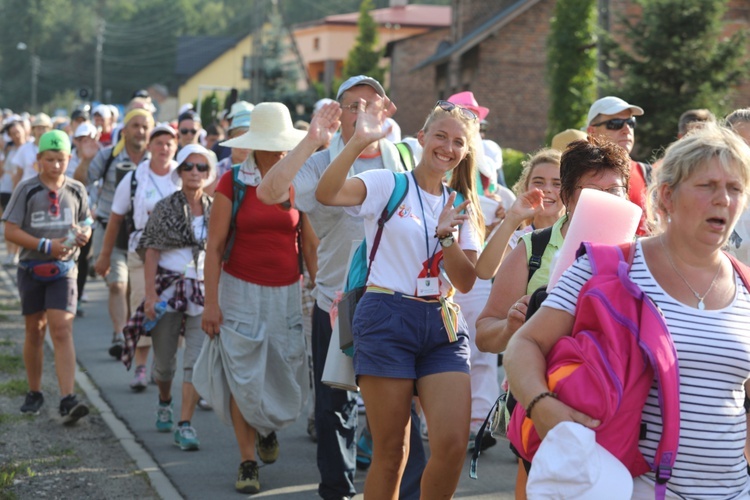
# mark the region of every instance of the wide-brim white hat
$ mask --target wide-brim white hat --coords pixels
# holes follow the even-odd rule
[[[630,472],[617,458],[596,442],[596,435],[594,431],[575,422],[566,421],[558,424],[543,439],[533,459],[533,464],[529,473],[526,491],[528,500],[598,500],[602,499],[615,500],[630,500],[633,492],[633,481]]]
[[[174,184],[179,187],[183,186],[180,174],[180,167],[191,154],[198,154],[205,157],[209,165],[209,174],[203,185],[205,187],[210,185],[216,179],[217,173],[217,159],[216,154],[199,144],[188,144],[177,152],[176,160],[178,167],[171,172],[171,179]]]
[[[284,104],[276,102],[259,103],[251,112],[249,129],[246,133],[238,137],[222,142],[221,145],[227,147],[249,149],[263,151],[288,151],[294,149],[308,132],[294,129],[289,110]]]

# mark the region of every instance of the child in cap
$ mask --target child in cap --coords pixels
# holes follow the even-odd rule
[[[44,402],[42,391],[43,343],[48,324],[54,347],[55,364],[61,396],[59,410],[64,424],[72,424],[89,413],[88,407],[77,399],[73,391],[76,362],[72,328],[77,302],[77,269],[75,262],[81,247],[86,244],[91,234],[87,194],[83,184],[65,176],[71,148],[68,135],[56,129],[40,136],[37,158],[39,174],[19,184],[15,191],[3,216],[6,239],[22,247],[17,274],[17,281],[26,328],[25,333],[24,358],[29,389],[20,411],[25,414],[38,414]]]

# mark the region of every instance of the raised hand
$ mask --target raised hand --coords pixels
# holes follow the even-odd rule
[[[519,221],[524,220],[531,219],[544,210],[544,195],[543,191],[537,188],[532,188],[520,195],[515,201],[508,211],[507,216],[513,216],[514,219]]]
[[[377,141],[385,137],[387,132],[384,128],[383,124],[387,118],[392,116],[396,111],[396,105],[387,97],[379,97],[374,101],[368,104],[364,99],[359,99],[359,106],[357,114],[355,133],[355,137],[365,142],[370,143]]]
[[[453,206],[456,197],[456,193],[454,190],[449,196],[446,204],[440,214],[436,230],[436,234],[440,237],[444,237],[454,232],[455,228],[470,217],[465,213],[460,213],[463,211],[465,212],[470,202],[468,199],[456,207]]]
[[[327,145],[340,127],[341,108],[339,103],[334,101],[323,106],[313,117],[308,132],[308,138],[321,145]]]

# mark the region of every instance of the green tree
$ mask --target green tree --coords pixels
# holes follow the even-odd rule
[[[589,105],[596,99],[596,75],[598,51],[596,45],[597,13],[597,0],[558,0],[555,6],[554,16],[551,21],[550,34],[547,41],[547,73],[550,97],[547,137],[547,143],[556,133],[569,128],[577,129],[584,126]]]
[[[369,12],[373,9],[373,0],[362,0],[359,12],[358,27],[359,31],[354,45],[350,51],[344,64],[343,73],[344,78],[362,74],[367,75],[376,79],[382,82],[385,73],[385,69],[380,67],[382,51],[377,49],[378,39],[377,24]]]
[[[626,45],[611,49],[611,67],[619,69],[622,76],[611,84],[610,92],[644,108],[645,114],[639,122],[636,145],[638,149],[636,156],[647,157],[654,151],[666,146],[676,138],[677,125],[680,114],[691,108],[709,108],[719,116],[726,112],[733,87],[743,79],[750,68],[744,60],[747,32],[740,31],[727,38],[722,37],[726,0],[635,0],[642,8],[642,15],[639,22],[633,23],[624,18]]]

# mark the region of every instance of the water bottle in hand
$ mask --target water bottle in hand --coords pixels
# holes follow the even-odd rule
[[[154,307],[156,315],[154,319],[146,319],[143,325],[145,331],[151,331],[156,325],[166,311],[167,303],[166,301],[161,301],[156,303]]]
[[[75,225],[71,226],[68,232],[67,237],[63,244],[67,247],[72,247],[75,245],[76,239],[78,233],[77,228],[82,229],[93,225],[93,219],[89,216],[77,226]]]

